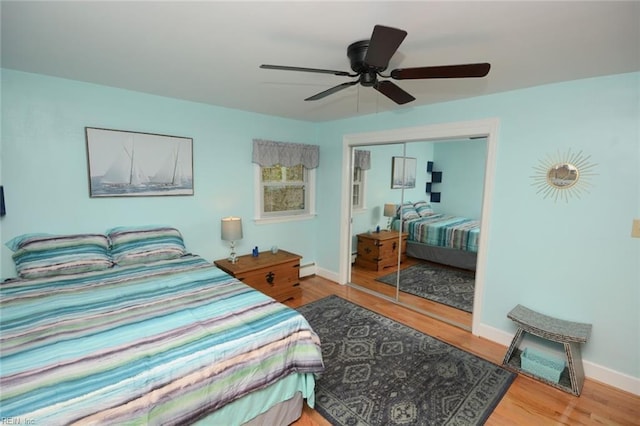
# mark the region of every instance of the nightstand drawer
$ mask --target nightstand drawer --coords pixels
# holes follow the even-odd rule
[[[281,302],[301,295],[301,290],[299,283],[300,256],[281,250],[274,254],[269,251],[260,253],[256,258],[250,255],[240,256],[235,264],[225,259],[215,261],[216,266],[254,288]]]
[[[292,261],[238,274],[237,278],[258,290],[277,298],[275,295],[290,292],[299,285],[299,260],[292,260]]]

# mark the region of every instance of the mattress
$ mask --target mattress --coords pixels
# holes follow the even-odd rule
[[[311,407],[314,403],[314,374],[323,370],[319,338],[300,314],[246,285],[196,255],[176,259],[73,275],[5,282],[0,287],[0,388],[0,417],[47,424],[67,424],[80,423],[179,424],[192,423],[224,412],[227,406],[251,407],[248,411],[260,413],[300,392]],[[226,423],[237,423],[229,418],[251,417],[245,413],[226,409]],[[248,404],[243,399],[254,397]]]

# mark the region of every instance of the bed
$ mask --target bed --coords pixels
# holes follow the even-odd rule
[[[476,267],[477,255],[480,232],[480,222],[477,220],[434,212],[429,204],[423,201],[415,203],[405,203],[397,209],[398,214],[393,223],[393,228],[397,230],[401,229],[408,233],[406,254],[409,256],[455,267],[475,271]]]
[[[0,418],[36,424],[250,424],[288,424],[300,415],[303,399],[313,408],[315,377],[323,368],[319,339],[302,315],[237,280],[200,257],[186,253],[178,231],[170,228],[119,229],[106,235],[54,236],[28,235],[11,244],[19,277],[5,281],[0,287],[0,388]],[[50,261],[43,253],[56,252]]]

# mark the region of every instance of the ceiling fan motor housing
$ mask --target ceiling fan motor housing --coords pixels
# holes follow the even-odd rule
[[[365,60],[369,45],[370,40],[363,40],[361,41],[355,42],[348,46],[347,55],[350,61],[350,65],[352,70],[360,75],[359,80],[360,84],[366,87],[371,87],[377,82],[377,73],[384,71],[387,67],[373,67],[365,63]]]

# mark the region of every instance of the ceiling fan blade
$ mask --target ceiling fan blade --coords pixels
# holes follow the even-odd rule
[[[378,91],[386,96],[398,104],[403,105],[416,99],[411,95],[392,82],[387,80],[376,82],[376,84],[373,87]]]
[[[386,69],[391,58],[395,53],[406,36],[406,31],[386,26],[376,25],[372,34],[364,61],[367,64],[375,68]]]
[[[441,66],[420,67],[416,68],[396,69],[391,72],[391,78],[398,80],[411,79],[426,79],[449,78],[460,78],[483,77],[489,73],[490,67],[490,63],[476,63],[474,64],[468,64]]]
[[[339,85],[333,87],[317,94],[305,99],[305,101],[311,101],[318,100],[337,92],[358,83],[358,80],[355,80],[355,81],[343,83]]]
[[[356,76],[344,71],[328,70],[324,69],[310,68],[299,67],[285,66],[274,65],[262,64],[259,68],[266,69],[280,70],[291,71],[297,71],[306,72],[319,73],[332,74],[338,76]]]

